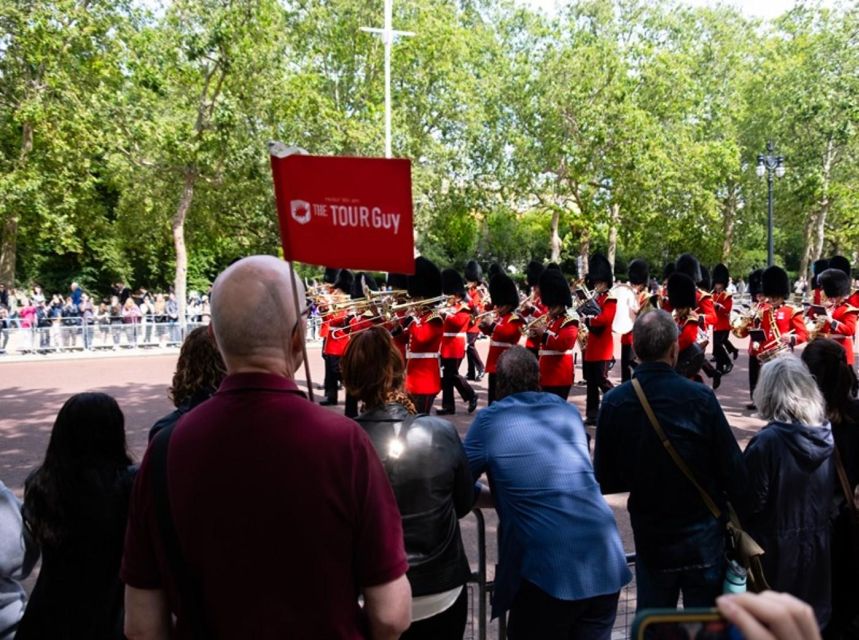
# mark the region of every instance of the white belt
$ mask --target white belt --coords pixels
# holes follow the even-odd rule
[[[539,357],[546,356],[560,356],[571,355],[573,354],[573,350],[560,351],[556,350],[545,350],[541,349],[538,353]]]
[[[465,337],[466,333],[443,333],[443,337]]]
[[[506,342],[504,342],[492,340],[490,342],[490,346],[492,347],[503,348],[509,348],[514,346],[516,345]]]
[[[439,358],[439,353],[435,352],[431,353],[427,352],[409,352],[405,355],[407,359],[435,359]]]

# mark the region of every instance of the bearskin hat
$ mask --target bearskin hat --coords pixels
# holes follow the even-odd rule
[[[761,292],[766,296],[771,296],[785,298],[789,296],[790,290],[789,278],[787,272],[780,267],[775,265],[769,267],[763,271],[761,278]]]
[[[533,260],[528,263],[526,270],[526,281],[528,286],[531,287],[538,286],[539,282],[540,276],[544,270],[542,263]]]
[[[696,308],[696,284],[687,274],[674,272],[668,279],[667,285],[669,302],[673,309]]]
[[[365,297],[364,292],[364,285],[365,283],[370,291],[378,291],[379,289],[378,285],[372,275],[364,272],[360,272],[354,275],[350,296],[353,299],[361,299]]]
[[[696,283],[698,287],[708,292],[712,287],[710,273],[708,269],[703,265],[700,266],[701,275],[701,279]]]
[[[822,272],[818,277],[819,284],[828,298],[832,298],[848,296],[851,290],[851,278],[839,268],[829,268]]]
[[[351,294],[351,290],[354,278],[352,272],[346,269],[340,269],[337,274],[333,287],[339,290],[346,294]]]
[[[441,271],[442,283],[442,292],[446,295],[458,295],[464,297],[465,295],[465,285],[462,277],[456,270],[447,268]]]
[[[628,266],[628,274],[629,284],[638,285],[646,284],[649,280],[649,268],[647,262],[642,259],[633,259]]]
[[[675,266],[677,272],[683,273],[690,277],[695,284],[702,280],[701,267],[700,263],[696,257],[691,254],[682,254],[676,259]]]
[[[569,285],[560,270],[546,268],[539,278],[540,297],[543,304],[550,308],[558,306],[572,307],[572,297]]]
[[[813,262],[812,267],[812,289],[816,289],[820,288],[818,280],[818,276],[824,271],[829,268],[829,260],[825,259],[820,259]]]
[[[472,259],[468,261],[465,267],[465,279],[469,282],[474,282],[478,283],[482,281],[482,269],[480,265],[477,261]]]
[[[719,263],[714,267],[712,275],[712,285],[719,284],[727,288],[730,278],[729,271],[725,264]]]
[[[613,275],[611,266],[607,258],[600,253],[595,253],[590,257],[589,264],[588,275],[591,286],[598,282],[602,282],[607,283],[610,288],[613,284]]]
[[[323,278],[324,283],[333,285],[336,282],[338,271],[336,268],[326,267]]]
[[[415,274],[408,277],[408,293],[413,298],[433,298],[441,295],[442,291],[442,282],[441,273],[437,266],[431,261],[423,256],[420,256],[415,259]]]
[[[550,262],[550,263],[546,265],[546,269],[555,270],[561,272],[561,268],[558,264],[554,262]]]
[[[845,273],[849,276],[853,275],[852,274],[852,268],[849,260],[845,256],[837,255],[832,257],[829,261],[828,268],[839,269]]]
[[[393,290],[407,290],[408,286],[408,276],[400,273],[387,273],[386,283],[387,287]]]
[[[496,275],[504,272],[500,266],[496,261],[490,264],[488,271],[488,277],[490,280]]]
[[[510,277],[503,273],[499,272],[490,279],[489,286],[490,297],[492,303],[496,308],[507,305],[515,307],[519,305],[519,295],[515,283]]]
[[[748,291],[754,303],[757,294],[762,293],[762,281],[763,269],[756,269],[749,274]]]

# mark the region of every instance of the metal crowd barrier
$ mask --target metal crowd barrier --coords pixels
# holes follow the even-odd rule
[[[471,512],[476,517],[477,529],[477,569],[473,571],[467,585],[471,593],[469,600],[469,623],[465,637],[471,640],[487,640],[490,622],[489,600],[494,588],[494,581],[487,580],[487,563],[485,518],[481,510],[476,509]],[[612,640],[628,640],[630,636],[631,626],[635,616],[636,605],[635,554],[626,554],[626,560],[633,574],[631,582],[622,589],[619,598],[616,618],[612,634]],[[497,640],[506,640],[506,615],[498,618]]]

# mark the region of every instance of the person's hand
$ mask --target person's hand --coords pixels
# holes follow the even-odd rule
[[[821,637],[813,610],[809,605],[789,594],[767,591],[760,594],[746,593],[720,596],[716,601],[717,607],[721,615],[738,628],[747,640],[819,640]]]

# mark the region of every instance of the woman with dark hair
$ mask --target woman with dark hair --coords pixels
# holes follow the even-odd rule
[[[20,640],[52,638],[91,640],[122,638],[123,589],[119,576],[130,489],[136,469],[127,451],[123,414],[113,397],[100,393],[82,393],[71,397],[62,407],[55,421],[43,464],[26,480],[23,512],[25,523],[42,550],[41,570],[16,636]]]
[[[851,546],[851,516],[847,493],[854,502],[859,480],[859,401],[852,395],[858,381],[854,370],[848,363],[843,346],[833,340],[820,338],[809,343],[802,353],[802,358],[814,377],[824,399],[835,442],[836,452],[839,457],[847,479],[848,491],[844,490],[840,481],[835,485],[836,512],[832,533],[832,618],[825,632],[826,638],[859,637],[859,589],[856,584],[856,576],[859,571],[859,558],[855,546]],[[852,625],[852,635],[847,634]]]
[[[160,430],[177,422],[181,416],[212,396],[218,388],[226,375],[226,368],[216,344],[207,326],[200,326],[190,332],[182,345],[169,392],[170,397],[176,409],[156,422],[148,433],[150,442]]]
[[[467,611],[467,591],[464,587],[470,573],[461,538],[458,520],[470,511],[474,503],[473,484],[466,457],[459,436],[451,423],[442,419],[416,414],[415,407],[403,390],[404,366],[402,357],[385,328],[374,327],[353,336],[341,364],[343,382],[348,392],[363,402],[363,412],[356,420],[368,433],[385,467],[402,516],[406,552],[409,560],[408,576],[412,591],[412,625],[402,638],[409,640],[426,638],[436,640],[461,639],[465,628]]]

